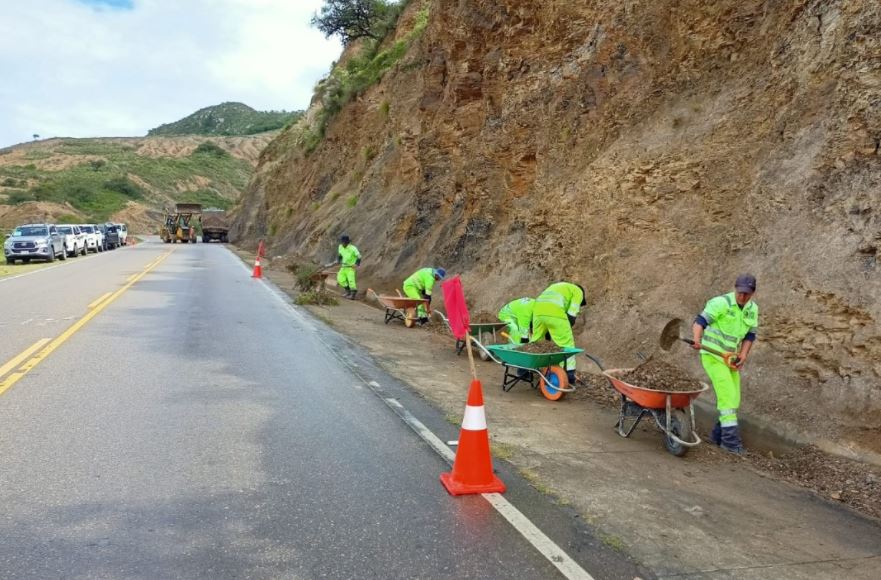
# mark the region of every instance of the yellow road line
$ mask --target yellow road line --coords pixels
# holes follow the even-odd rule
[[[42,347],[52,339],[44,338],[39,340],[34,344],[9,361],[0,368],[0,377],[4,376],[10,371],[16,368],[34,352]]]
[[[171,250],[152,262],[125,285],[115,292],[63,332],[17,370],[0,383],[0,395],[10,388],[66,341],[138,281],[151,271],[170,255]]]
[[[107,292],[97,299],[88,305],[87,309],[92,309],[102,302],[112,294],[111,292]]]

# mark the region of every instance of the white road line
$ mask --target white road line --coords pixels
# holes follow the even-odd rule
[[[500,494],[481,494],[538,552],[550,562],[569,580],[593,580],[592,576],[586,571],[512,504]],[[379,384],[375,380],[364,383],[413,430],[448,463],[452,464],[456,455],[448,446],[395,399],[384,397]],[[283,304],[288,312],[295,319],[314,330],[315,326],[306,316],[292,305],[286,296],[273,285],[262,279],[258,279],[262,287]],[[361,376],[352,365],[337,357],[356,376]],[[246,271],[250,272],[242,260],[230,251],[231,255]],[[326,346],[333,353],[328,344],[316,334],[316,338]]]
[[[481,494],[512,526],[568,579],[592,580],[592,576],[582,568],[561,548],[546,535],[512,504],[500,494]],[[396,400],[392,398],[383,398],[383,400],[393,411],[440,455],[448,462],[452,464],[455,458],[454,452],[441,440]]]

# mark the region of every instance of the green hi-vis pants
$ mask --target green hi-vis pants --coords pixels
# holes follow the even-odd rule
[[[574,337],[571,326],[567,318],[561,318],[553,316],[539,315],[534,315],[533,320],[533,342],[545,339],[546,332],[550,334],[552,340],[558,347],[575,347]],[[566,362],[565,367],[567,371],[572,371],[576,369],[576,357],[569,357]]]
[[[348,266],[342,266],[338,273],[337,280],[339,285],[350,290],[357,290],[355,270],[354,267]]]
[[[717,408],[719,412],[719,420],[722,427],[738,426],[736,413],[740,405],[741,394],[740,383],[740,372],[730,368],[720,359],[710,354],[701,354],[701,360],[705,370],[713,386],[717,400]]]
[[[423,298],[422,294],[418,288],[414,285],[410,284],[404,284],[403,288],[405,296],[415,299],[421,299]],[[424,318],[428,316],[426,308],[424,306],[420,305],[417,310],[417,318]]]

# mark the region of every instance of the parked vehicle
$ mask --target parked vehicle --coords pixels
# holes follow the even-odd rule
[[[65,250],[64,237],[58,230],[56,226],[49,224],[28,224],[16,228],[4,243],[4,252],[7,264],[13,264],[18,260],[25,264],[32,260],[44,260],[52,263],[57,256],[63,261],[67,256]]]
[[[57,225],[58,232],[64,236],[67,255],[69,257],[74,257],[78,255],[86,255],[87,251],[85,234],[80,229],[78,225]]]
[[[112,225],[117,226],[120,236],[120,245],[124,246],[127,245],[127,228],[126,224],[117,223]]]
[[[98,243],[99,251],[103,252],[107,250],[105,235],[103,231],[98,224],[92,224]]]
[[[100,237],[102,237],[100,233],[96,232],[95,226],[90,224],[81,224],[79,227],[85,237],[86,248],[87,252],[92,251],[96,253],[102,251],[101,245],[99,241]]]
[[[213,240],[217,240],[223,243],[228,243],[228,238],[229,224],[226,218],[226,212],[220,209],[210,208],[204,211],[201,218],[202,232],[202,239],[203,243],[207,243]]]
[[[110,250],[115,249],[121,245],[119,231],[119,229],[116,225],[109,223],[99,225],[99,228],[104,232],[106,248]]]

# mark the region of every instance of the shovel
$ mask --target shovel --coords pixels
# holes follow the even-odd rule
[[[675,317],[666,324],[660,336],[659,343],[660,347],[665,351],[669,351],[674,344],[678,341],[684,342],[692,346],[695,344],[693,340],[681,337],[681,328],[683,321]],[[711,354],[721,357],[726,365],[733,370],[739,370],[736,364],[739,360],[736,353],[720,351],[700,344],[700,349]]]

